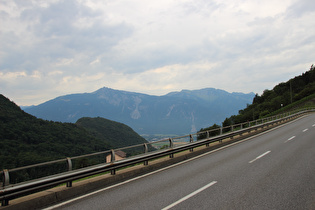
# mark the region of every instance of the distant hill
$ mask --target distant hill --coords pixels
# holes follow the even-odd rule
[[[89,118],[80,119],[77,124],[69,123],[64,123],[42,120],[22,111],[19,107],[4,96],[0,94],[0,170],[7,168],[13,168],[62,158],[75,156],[107,150],[113,148],[122,147],[134,144],[138,144],[147,142],[129,127],[120,123],[115,122],[104,119],[98,118],[93,119]]]
[[[105,87],[91,93],[73,94],[58,97],[42,104],[25,109],[25,111],[35,116],[43,119],[64,122],[74,122],[83,117],[101,117],[126,124],[140,134],[185,134],[195,132],[200,128],[209,124],[221,121],[227,116],[235,114],[253,100],[254,93],[245,94],[241,93],[229,93],[225,91],[212,88],[208,88],[200,90],[184,90],[180,92],[173,92],[163,96],[153,96],[139,93],[116,90]]]
[[[106,142],[113,146],[113,148],[119,148],[134,145],[140,144],[147,143],[147,141],[134,131],[134,130],[127,126],[121,123],[116,122],[106,119],[100,117],[94,118],[84,117],[86,118],[81,118],[75,123],[79,126],[84,128],[90,132],[93,136]]]

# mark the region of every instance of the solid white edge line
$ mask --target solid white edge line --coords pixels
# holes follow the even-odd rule
[[[208,152],[192,158],[186,160],[169,166],[152,172],[143,175],[114,185],[107,187],[79,197],[57,204],[53,206],[48,207],[42,210],[51,210],[62,206],[75,201],[89,196],[100,192],[105,191],[114,187],[119,186],[138,179],[154,174],[159,172],[176,166],[202,157],[207,155],[224,149],[235,145],[249,140],[260,136],[264,134],[280,128],[288,124],[290,124],[301,119],[305,117],[306,116],[302,116],[294,120],[276,127],[257,134],[258,135],[251,136],[247,138],[224,146]]]
[[[173,207],[186,200],[201,192],[206,189],[217,183],[217,181],[214,181],[197,190],[184,197],[177,201],[162,209],[163,210],[167,210]]]
[[[296,137],[297,136],[292,136],[292,137],[285,141],[285,143],[289,141],[290,141]]]
[[[271,152],[272,151],[268,151],[260,155],[254,159],[248,162],[251,163],[252,163],[257,160],[261,158]]]

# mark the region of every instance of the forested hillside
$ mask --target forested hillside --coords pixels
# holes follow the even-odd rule
[[[119,148],[127,146],[140,144],[148,142],[138,134],[132,129],[124,124],[112,121],[104,118],[99,117],[95,118],[85,117],[80,119],[75,123],[78,125],[88,130],[91,134],[97,138],[109,143],[109,144],[113,146],[113,148]]]
[[[307,102],[311,104],[315,105],[314,101],[315,95],[315,67],[313,64],[310,69],[301,75],[295,77],[286,82],[281,83],[277,85],[271,90],[265,90],[260,97],[257,93],[253,100],[252,104],[247,105],[245,109],[239,111],[239,115],[233,115],[230,117],[225,119],[222,126],[228,126],[233,124],[237,124],[243,122],[250,121],[267,116],[274,113],[291,109],[296,108],[303,105]],[[219,127],[215,123],[213,126],[206,128],[201,129],[201,131]]]
[[[72,156],[80,155],[97,151],[101,151],[109,148],[110,146],[106,143],[90,135],[88,131],[74,124],[68,123],[62,123],[42,120],[28,114],[21,110],[18,106],[2,95],[0,95],[0,170],[4,168],[11,168],[62,158]]]
[[[57,122],[42,120],[24,112],[15,104],[7,98],[0,94],[0,170],[7,168],[12,168],[68,157],[77,156],[129,145],[147,142],[127,126],[119,123],[99,118],[93,119],[91,118],[79,120],[78,124]]]

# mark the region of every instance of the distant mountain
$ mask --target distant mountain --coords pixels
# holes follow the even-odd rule
[[[91,135],[113,146],[112,148],[120,148],[128,146],[146,143],[148,142],[133,130],[133,129],[129,127],[124,124],[116,122],[103,118],[99,117],[93,118],[88,117],[84,117],[79,119],[75,124],[84,128],[89,131]]]
[[[24,110],[35,106],[33,105],[29,106],[20,106],[21,109]]]
[[[62,96],[46,102],[42,104],[25,109],[25,111],[39,118],[56,121],[67,122],[76,122],[79,118],[86,117],[102,117],[129,125],[132,128],[139,134],[185,134],[198,131],[198,129],[223,120],[228,116],[235,114],[253,101],[254,93],[245,94],[241,93],[229,93],[225,91],[212,88],[197,90],[185,90],[178,92],[172,92],[163,96],[155,96],[132,92],[116,90],[105,87],[91,93],[74,94]]]

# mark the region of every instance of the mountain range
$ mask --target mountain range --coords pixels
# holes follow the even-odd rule
[[[123,123],[129,126],[140,134],[174,134],[178,135],[191,133],[196,131],[211,124],[221,122],[227,117],[238,113],[239,110],[245,108],[247,104],[251,104],[255,95],[254,93],[230,93],[220,89],[208,88],[197,90],[183,90],[179,92],[172,92],[162,96],[156,96],[133,92],[123,91],[105,87],[91,93],[72,94],[61,96],[36,106],[27,107],[23,110],[30,114],[43,119],[48,120],[64,122],[74,122],[83,117],[101,117]]]

